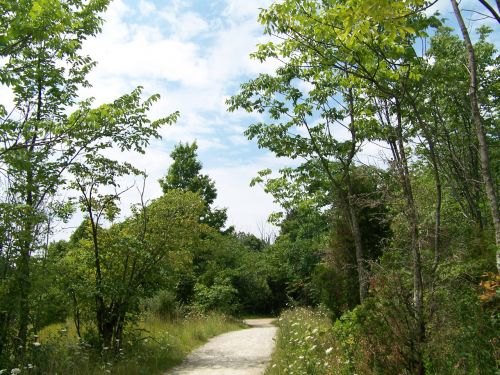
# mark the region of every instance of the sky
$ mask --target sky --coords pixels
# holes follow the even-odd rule
[[[271,4],[271,0],[114,0],[103,17],[105,21],[101,33],[83,43],[83,53],[90,55],[98,64],[87,78],[93,87],[81,89],[80,98],[95,97],[95,104],[109,102],[139,86],[144,86],[144,95],[161,94],[161,100],[155,104],[150,113],[151,119],[162,117],[179,110],[182,115],[177,123],[161,130],[162,140],[152,142],[146,153],[141,155],[111,151],[108,156],[130,162],[148,173],[145,195],[150,200],[162,195],[157,181],[165,175],[172,161],[169,155],[178,142],[197,142],[204,173],[209,175],[215,182],[218,190],[217,206],[228,208],[228,225],[234,225],[237,231],[251,232],[257,235],[274,230],[266,221],[269,214],[279,209],[270,196],[264,193],[262,186],[250,187],[249,183],[259,170],[269,168],[276,170],[291,164],[291,160],[276,158],[266,150],[259,149],[254,142],[247,140],[243,133],[249,124],[259,120],[258,116],[241,112],[227,113],[226,98],[236,93],[240,85],[262,72],[272,73],[278,66],[277,62],[260,63],[248,57],[258,44],[268,40],[263,34],[263,27],[257,21],[259,10]],[[377,145],[369,144],[363,148],[362,157],[367,162],[379,164],[385,155]],[[453,20],[450,1],[440,0],[429,12],[439,10],[442,16]],[[127,207],[140,199],[136,189],[131,189],[122,199],[123,215],[128,213]],[[462,0],[462,6],[472,8],[477,0]],[[66,226],[70,228],[76,226],[81,218],[77,216]],[[130,179],[123,184],[133,183]]]
[[[144,155],[109,153],[113,158],[130,161],[148,174],[146,197],[152,199],[161,195],[161,189],[157,181],[166,174],[172,161],[169,155],[178,142],[197,142],[199,158],[203,165],[203,173],[208,175],[215,181],[218,195],[215,206],[228,208],[228,225],[234,225],[238,231],[250,232],[259,235],[262,230],[269,231],[273,229],[266,221],[269,214],[278,209],[269,195],[265,194],[262,187],[250,187],[249,183],[259,170],[267,168],[278,169],[288,164],[288,160],[278,160],[265,150],[259,150],[255,143],[247,140],[243,132],[256,117],[242,112],[227,113],[226,99],[237,91],[240,84],[263,72],[270,72],[277,68],[275,64],[261,64],[249,58],[249,54],[255,50],[257,44],[264,41],[263,28],[257,21],[259,9],[271,4],[269,0],[210,0],[114,0],[104,15],[105,22],[101,34],[85,42],[83,52],[91,56],[99,65],[87,76],[93,87],[81,91],[81,97],[95,97],[96,104],[108,102],[140,85],[144,87],[145,96],[158,92],[162,97],[149,114],[154,118],[159,118],[178,110],[181,115],[177,124],[161,129],[162,140],[153,142]],[[121,200],[124,207],[138,200],[137,190],[133,189]]]

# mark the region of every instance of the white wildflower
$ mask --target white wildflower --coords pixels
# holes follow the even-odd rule
[[[327,349],[326,348],[325,352],[327,355],[331,353],[333,351],[333,347],[331,347]]]
[[[37,341],[33,343],[33,346],[37,347],[41,346],[41,343]]]
[[[13,368],[11,371],[11,375],[16,375],[21,373],[21,369],[17,368]]]

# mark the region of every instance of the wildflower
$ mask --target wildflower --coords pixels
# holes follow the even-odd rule
[[[0,371],[0,375],[4,374],[5,372],[6,374],[7,369],[3,369],[1,370]]]
[[[333,351],[333,347],[329,347],[329,348],[325,350],[325,352],[327,355],[331,353]]]
[[[33,343],[33,346],[37,347],[41,346],[41,343],[37,341]]]
[[[17,368],[13,368],[11,371],[11,375],[16,375],[21,373],[21,369]]]

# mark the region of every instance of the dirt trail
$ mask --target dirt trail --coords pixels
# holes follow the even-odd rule
[[[167,372],[165,375],[259,375],[263,374],[268,362],[274,347],[274,343],[273,339],[276,333],[276,328],[271,323],[273,319],[250,319],[245,321],[251,328],[236,331],[223,334],[213,338],[206,344],[191,353],[183,364]]]

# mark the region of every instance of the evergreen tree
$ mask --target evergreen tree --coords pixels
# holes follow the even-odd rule
[[[169,167],[167,175],[159,182],[164,193],[176,189],[198,193],[205,202],[206,207],[200,219],[201,222],[219,230],[224,227],[227,217],[227,209],[219,209],[212,206],[217,196],[217,192],[214,181],[207,175],[201,174],[202,164],[198,159],[197,152],[198,147],[195,141],[191,144],[187,143],[186,144],[180,143],[176,146],[170,155],[175,162]]]

